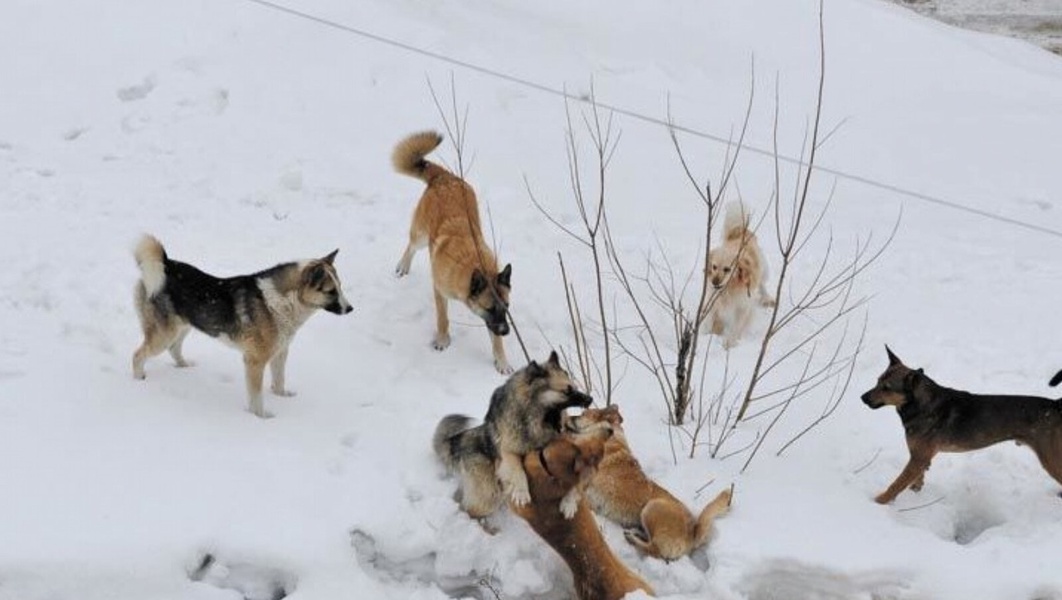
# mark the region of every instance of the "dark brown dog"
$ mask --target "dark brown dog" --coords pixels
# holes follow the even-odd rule
[[[580,500],[575,516],[570,520],[561,515],[560,504],[572,489],[586,485],[604,454],[604,440],[612,433],[606,429],[600,429],[591,433],[574,436],[569,435],[558,437],[543,449],[525,456],[523,465],[528,477],[532,502],[521,507],[510,502],[510,509],[528,522],[531,526],[567,563],[573,574],[577,597],[581,600],[618,600],[633,591],[641,590],[650,595],[654,594],[649,584],[623,564],[608,547],[585,500]]]
[[[862,402],[874,409],[887,405],[895,406],[904,426],[906,439],[910,454],[910,461],[893,483],[874,500],[886,505],[905,489],[920,490],[933,456],[939,452],[962,452],[979,449],[1004,441],[1013,440],[1032,449],[1049,475],[1062,484],[1062,402],[1039,397],[1006,395],[979,395],[940,386],[925,375],[922,369],[913,370],[906,366],[886,347],[889,364],[875,387],[862,395]],[[1056,384],[1062,377],[1061,373],[1051,381]]]

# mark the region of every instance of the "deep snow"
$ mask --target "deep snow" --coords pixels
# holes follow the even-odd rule
[[[443,354],[430,349],[433,314],[426,257],[419,255],[408,278],[393,278],[420,183],[391,172],[392,145],[412,130],[441,126],[424,80],[446,90],[451,73],[470,112],[471,181],[491,214],[500,255],[514,265],[513,310],[534,358],[570,338],[554,253],[562,250],[577,279],[590,277],[585,255],[537,214],[523,182],[567,222],[574,222],[564,152],[564,104],[559,98],[244,2],[10,0],[0,5],[0,257],[0,599],[231,598],[289,590],[292,598],[437,598],[487,590],[477,582],[488,577],[503,597],[566,597],[564,566],[520,521],[503,514],[494,537],[459,513],[428,444],[436,420],[451,411],[481,416],[500,377],[491,369],[488,337],[467,311],[452,306],[454,344]],[[922,494],[904,493],[891,508],[871,502],[907,460],[899,420],[887,410],[869,412],[857,399],[885,365],[883,342],[946,386],[1047,395],[1046,379],[1056,371],[1060,237],[963,212],[841,178],[827,223],[839,248],[885,235],[902,210],[901,230],[881,260],[860,280],[858,293],[871,296],[867,342],[849,392],[834,418],[778,459],[775,439],[744,475],[739,460],[672,459],[664,409],[652,382],[628,364],[618,394],[632,444],[648,473],[693,506],[733,482],[738,493],[705,555],[667,565],[635,556],[612,525],[603,528],[614,549],[664,596],[730,598],[1062,599],[1062,500],[1029,451],[1011,444],[936,459]],[[741,122],[754,55],[756,88],[749,144],[770,147],[774,81],[779,82],[782,153],[796,156],[813,107],[817,57],[817,4],[803,0],[542,3],[304,0],[299,10],[576,94],[593,89],[600,101],[662,119],[667,101],[680,124],[725,137]],[[820,165],[1061,232],[1062,60],[1026,43],[952,28],[871,0],[828,0],[826,4],[826,127],[844,124],[822,149]],[[218,274],[240,273],[340,248],[337,264],[355,313],[313,316],[294,341],[287,371],[295,399],[266,397],[276,419],[261,421],[246,413],[239,354],[201,335],[189,336],[185,353],[197,366],[179,371],[163,356],[148,363],[146,382],[131,380],[129,358],[140,339],[130,294],[136,275],[130,246],[145,230],[159,236],[172,256]],[[610,217],[623,253],[636,261],[660,239],[676,264],[688,264],[699,252],[696,206],[663,127],[617,116],[623,135],[609,171]],[[764,207],[774,178],[770,160],[747,152],[736,176],[747,204]],[[714,173],[725,148],[707,140],[685,137],[691,161]],[[822,400],[812,396],[789,416],[795,428],[818,413]],[[748,370],[754,351],[748,342],[731,352],[731,368]],[[220,562],[191,580],[207,551]],[[819,177],[815,197],[822,198],[835,180]]]

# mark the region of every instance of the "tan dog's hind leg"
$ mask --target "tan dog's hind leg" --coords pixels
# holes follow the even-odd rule
[[[912,452],[909,462],[893,483],[882,493],[874,499],[878,504],[887,504],[891,502],[903,491],[919,481],[924,481],[924,472],[929,468],[934,452]]]
[[[688,511],[680,504],[659,497],[648,502],[641,511],[640,520],[646,539],[639,543],[636,533],[625,536],[628,541],[649,555],[666,560],[675,560],[689,553],[692,548],[694,532],[690,526]]]
[[[426,246],[428,242],[428,235],[419,235],[417,231],[410,230],[410,238],[406,248],[395,268],[395,274],[399,277],[405,276],[409,273],[411,266],[411,261],[418,250]]]
[[[262,386],[265,368],[267,361],[251,355],[244,354],[246,384],[249,402],[249,410],[255,415],[261,418],[270,418],[274,416],[270,413],[265,411],[262,396]]]
[[[447,309],[447,299],[436,289],[434,292],[437,325],[436,330],[436,335],[433,344],[434,349],[440,351],[444,350],[450,345],[449,324]]]
[[[514,371],[507,359],[504,347],[503,337],[490,333],[495,369],[502,375],[511,375]]]
[[[531,500],[527,476],[523,468],[522,456],[509,452],[502,451],[497,470],[497,477],[502,482],[503,490],[511,499],[512,503],[519,507],[527,505]]]
[[[284,347],[270,360],[269,364],[271,376],[271,391],[276,395],[286,397],[290,397],[295,396],[295,392],[286,389],[285,378],[286,361],[288,356],[288,348]]]

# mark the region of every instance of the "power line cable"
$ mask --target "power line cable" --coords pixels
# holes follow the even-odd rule
[[[257,5],[413,53],[548,94],[584,103],[590,102],[587,98],[550,86],[422,48],[397,40],[266,0],[243,0]],[[863,176],[816,164],[812,167],[819,172],[957,211],[963,212],[1062,239],[1062,231],[998,214]],[[733,140],[610,104],[594,99],[596,105],[609,111],[640,121],[669,128],[694,136],[722,144],[733,145]],[[741,149],[775,159],[776,154],[772,151],[744,143]],[[778,161],[807,168],[807,163],[789,156],[777,154]]]

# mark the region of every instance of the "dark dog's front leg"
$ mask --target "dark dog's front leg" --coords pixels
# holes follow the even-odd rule
[[[903,490],[916,485],[920,489],[924,479],[924,474],[930,465],[932,455],[926,455],[921,454],[912,454],[909,461],[903,470],[887,490],[877,496],[874,500],[880,504],[887,504],[893,501]]]

